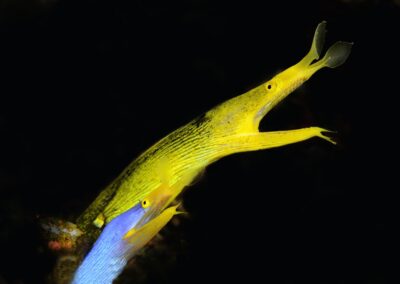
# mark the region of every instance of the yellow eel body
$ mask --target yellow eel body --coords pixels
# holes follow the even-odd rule
[[[326,22],[321,22],[315,32],[311,48],[307,55],[298,63],[278,74],[268,81],[257,87],[239,96],[233,98],[217,106],[166,136],[143,153],[135,160],[104,190],[100,194],[87,210],[88,214],[83,214],[79,222],[85,226],[93,223],[98,227],[102,227],[104,223],[109,223],[112,219],[128,210],[134,206],[150,193],[160,187],[163,183],[168,185],[174,193],[175,198],[205,167],[223,157],[234,153],[272,148],[302,141],[314,137],[318,137],[334,143],[329,137],[324,135],[325,129],[318,127],[312,127],[290,130],[267,132],[258,132],[259,124],[261,120],[273,107],[306,81],[317,71],[324,67],[334,68],[344,63],[350,54],[352,43],[342,42],[337,42],[328,49],[323,58],[319,60],[325,36],[325,30]]]

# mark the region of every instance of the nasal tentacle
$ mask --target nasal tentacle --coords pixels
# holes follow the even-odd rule
[[[322,21],[324,22],[319,23],[315,31],[312,44],[310,50],[306,56],[301,60],[299,64],[302,65],[308,66],[314,61],[319,59],[322,51],[325,40],[326,32],[326,21]]]

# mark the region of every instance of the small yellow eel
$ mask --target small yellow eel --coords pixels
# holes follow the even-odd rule
[[[273,107],[306,81],[317,71],[324,67],[334,68],[344,63],[350,54],[352,43],[338,41],[330,47],[323,58],[319,60],[326,32],[326,22],[321,22],[316,29],[311,48],[307,55],[298,63],[278,74],[268,81],[257,87],[241,95],[222,103],[166,136],[143,153],[126,168],[96,199],[77,221],[83,229],[93,223],[100,228],[104,225],[142,201],[144,197],[159,187],[167,175],[167,183],[176,196],[207,166],[225,156],[239,152],[252,151],[277,147],[306,140],[316,136],[334,143],[324,132],[330,132],[325,129],[318,127],[311,127],[299,129],[267,132],[259,132],[259,124],[261,120]],[[162,173],[168,170],[168,174]]]

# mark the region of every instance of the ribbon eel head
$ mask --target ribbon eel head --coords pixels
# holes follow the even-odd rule
[[[228,116],[230,120],[228,124],[233,126],[233,134],[257,132],[261,120],[270,110],[287,96],[311,77],[316,72],[324,67],[334,68],[339,66],[345,62],[351,52],[352,43],[339,41],[333,44],[327,51],[321,60],[317,60],[320,58],[326,34],[326,22],[324,21],[317,26],[311,47],[308,53],[301,61],[278,74],[263,84],[247,92],[242,95],[227,101],[211,111],[213,116],[217,116],[221,117],[220,122],[226,125],[226,120]]]
[[[173,192],[170,187],[167,187],[162,185],[152,192],[142,200],[141,199],[140,205],[144,211],[144,213],[139,222],[135,226],[134,231],[142,227],[150,221],[155,218],[162,213],[165,208],[172,200],[175,196]],[[132,235],[132,232],[128,233]]]
[[[161,213],[138,229],[134,228],[126,233],[123,240],[126,244],[124,254],[127,259],[131,258],[139,250],[151,240],[171,219],[175,215],[180,213],[176,210],[179,205],[180,204],[170,207],[161,212]]]
[[[174,215],[178,213],[176,210],[179,205],[164,209],[172,197],[169,187],[161,186],[127,211],[121,214],[115,218],[105,226],[100,236],[77,270],[74,276],[73,284],[90,283],[111,283],[122,271],[128,261],[168,223]]]

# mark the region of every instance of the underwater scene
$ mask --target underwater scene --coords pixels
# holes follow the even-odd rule
[[[388,258],[386,230],[388,216],[394,208],[388,202],[396,188],[396,123],[397,65],[399,56],[400,0],[251,1],[201,0],[171,1],[128,1],[0,0],[0,15],[0,284],[54,283],[59,284],[112,283],[129,284],[232,282],[236,281],[291,284],[310,283],[332,284],[359,283],[374,284],[393,283],[385,274]]]

